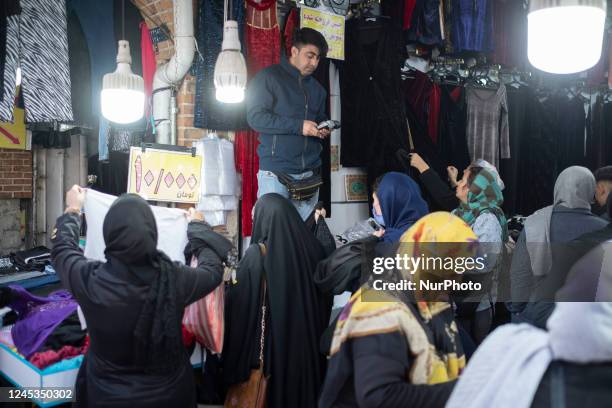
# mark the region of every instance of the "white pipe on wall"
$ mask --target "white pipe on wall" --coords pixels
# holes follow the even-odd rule
[[[174,41],[175,51],[170,61],[158,67],[154,76],[153,87],[153,115],[156,125],[156,142],[166,144],[176,144],[176,140],[172,140],[171,107],[170,108],[171,89],[166,89],[177,85],[183,78],[190,68],[193,61],[195,46],[192,0],[174,0],[173,4],[174,22]]]

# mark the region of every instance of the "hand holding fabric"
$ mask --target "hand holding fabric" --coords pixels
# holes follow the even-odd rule
[[[85,199],[85,191],[87,190],[77,185],[73,185],[71,189],[67,191],[66,196],[66,212],[80,212],[83,206]]]
[[[188,209],[187,217],[189,221],[189,222],[194,221],[205,221],[204,216],[202,212],[196,210],[196,209],[192,207]]]

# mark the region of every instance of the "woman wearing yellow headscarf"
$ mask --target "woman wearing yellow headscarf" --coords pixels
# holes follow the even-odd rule
[[[412,291],[379,291],[373,281],[381,276],[374,276],[356,292],[341,313],[334,333],[326,378],[319,404],[320,408],[347,406],[367,407],[372,406],[398,407],[413,406],[443,407],[451,392],[456,379],[465,365],[465,358],[450,304],[446,301],[432,302],[422,293],[424,300],[416,301],[419,295]],[[464,221],[450,213],[438,212],[423,217],[403,234],[397,254],[400,258],[408,257],[433,256],[453,259],[459,256],[474,256],[476,236]],[[395,269],[386,281],[415,281],[430,278],[422,267],[412,273]],[[432,294],[438,299],[438,294]]]

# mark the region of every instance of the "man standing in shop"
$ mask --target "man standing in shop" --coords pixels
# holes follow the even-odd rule
[[[323,35],[314,29],[303,28],[296,31],[293,36],[291,54],[288,59],[282,58],[281,63],[269,67],[259,72],[249,85],[246,98],[248,123],[255,131],[260,132],[257,153],[259,158],[258,187],[258,198],[267,193],[277,193],[291,200],[304,220],[310,215],[318,200],[318,188],[321,183],[321,160],[322,140],[331,134],[328,128],[318,128],[318,124],[326,119],[326,91],[318,81],[311,76],[316,69],[321,58],[325,58],[329,47]]]
[[[609,221],[612,221],[608,218],[607,207],[607,201],[612,192],[612,165],[608,166],[602,167],[595,171],[596,187],[595,198],[596,202],[593,211],[596,214]]]

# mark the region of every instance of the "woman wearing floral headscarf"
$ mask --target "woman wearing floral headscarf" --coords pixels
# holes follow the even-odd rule
[[[342,311],[334,333],[326,378],[319,403],[320,408],[344,406],[383,406],[387,407],[414,406],[443,407],[450,394],[456,379],[465,365],[465,358],[451,306],[447,301],[418,301],[413,291],[378,291],[373,279],[357,291]],[[473,256],[476,236],[465,222],[449,213],[437,212],[423,217],[402,235],[398,256],[419,257],[427,243],[438,243],[436,255],[442,257]],[[402,270],[390,271],[390,281],[396,281],[424,279],[424,272],[420,269],[412,275]]]
[[[466,299],[460,306],[458,310],[461,323],[478,345],[490,331],[493,315],[493,308],[497,295],[497,271],[501,260],[502,244],[508,240],[507,221],[501,207],[503,203],[503,195],[495,176],[485,168],[477,166],[470,166],[464,173],[463,178],[457,183],[456,194],[461,203],[452,213],[463,219],[473,230],[477,236],[487,263],[486,268],[481,272],[487,272],[486,278],[490,283],[489,295],[478,302],[477,298]]]

